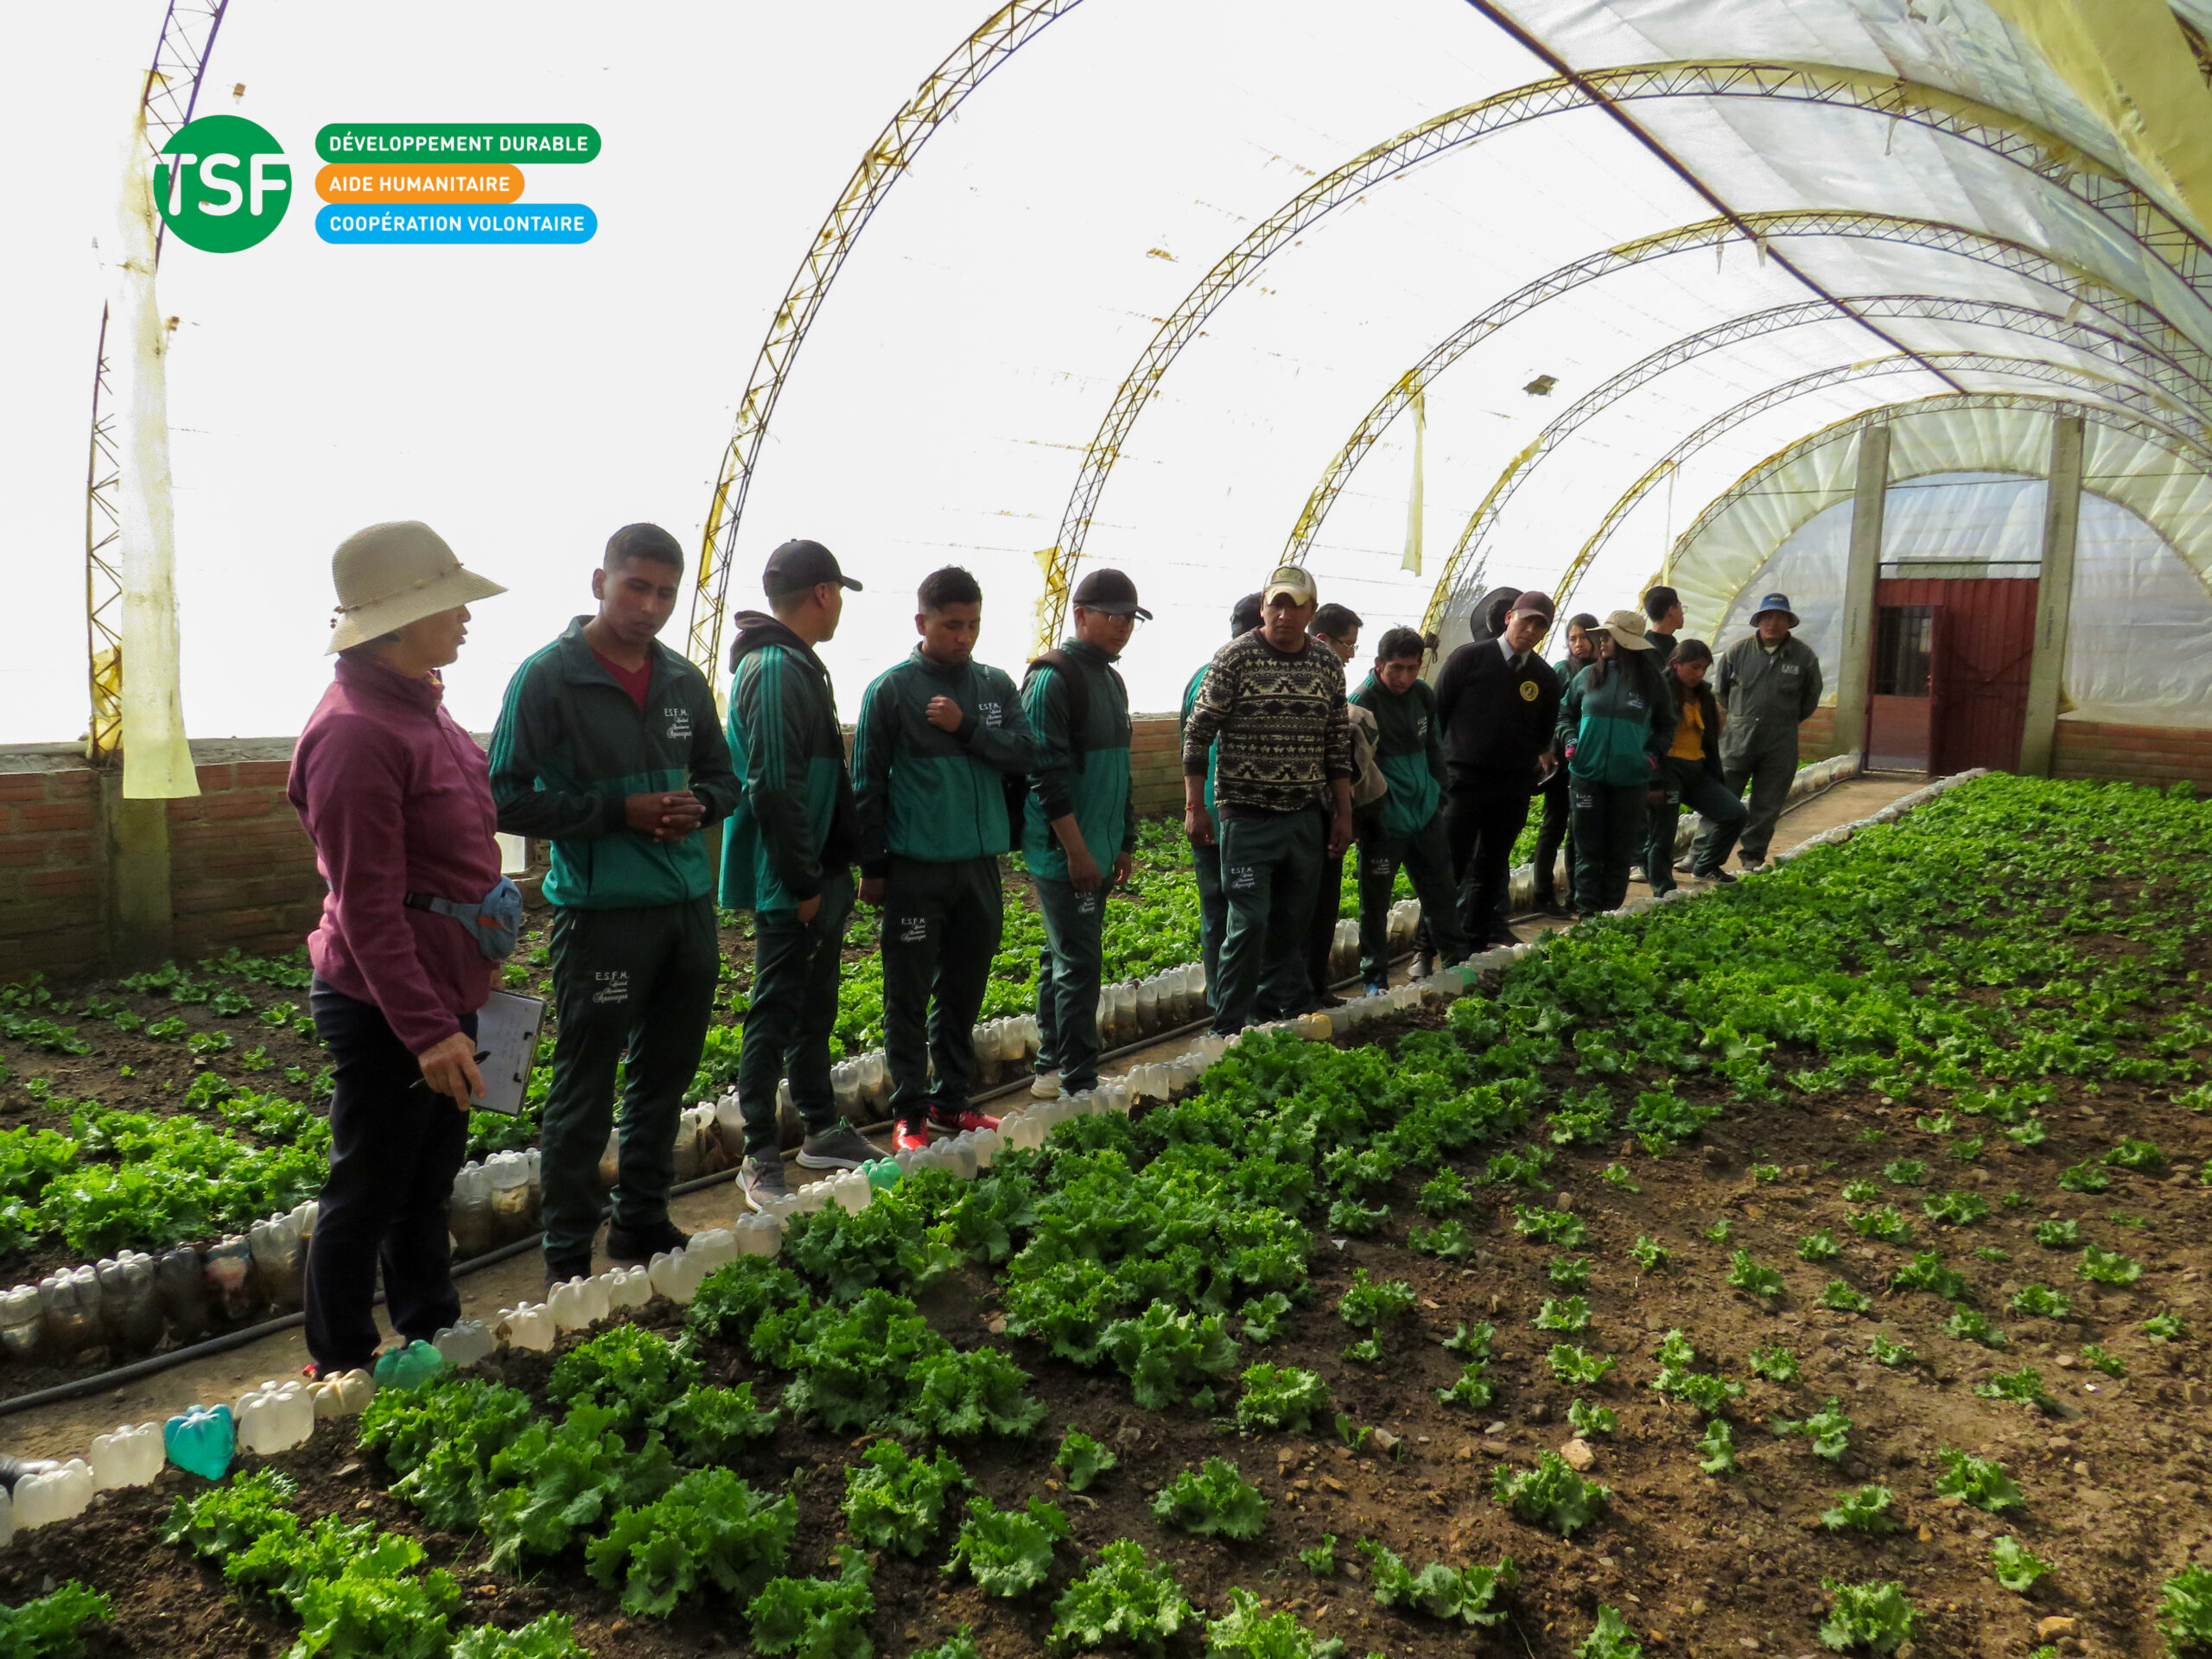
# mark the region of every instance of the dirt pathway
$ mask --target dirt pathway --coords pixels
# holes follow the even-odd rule
[[[82,1456],[94,1436],[122,1424],[163,1419],[194,1403],[233,1402],[247,1387],[265,1378],[296,1376],[308,1357],[302,1334],[296,1327],[237,1349],[87,1396],[0,1420],[0,1451],[29,1458]],[[1826,829],[1871,814],[1928,781],[1919,774],[1875,774],[1840,784],[1785,812],[1777,833],[1775,850],[1786,850]],[[502,1308],[543,1297],[542,1257],[533,1249],[460,1280],[464,1316],[495,1324]],[[688,1231],[726,1224],[747,1208],[732,1184],[723,1184],[677,1198],[671,1207],[674,1221]],[[1105,1070],[1117,1076],[1133,1065],[1173,1058],[1188,1049],[1191,1039],[1184,1035],[1127,1055]],[[1539,925],[1548,931],[1566,923],[1522,924],[1524,933]],[[1640,883],[1631,887],[1631,895],[1649,892]]]

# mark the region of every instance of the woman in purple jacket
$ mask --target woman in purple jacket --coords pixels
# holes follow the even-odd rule
[[[304,1305],[312,1375],[370,1366],[379,1342],[372,1304],[380,1261],[391,1321],[403,1339],[427,1339],[458,1318],[460,1301],[451,1280],[448,1211],[453,1181],[464,1157],[470,1099],[484,1088],[475,1064],[475,1018],[491,992],[498,936],[480,937],[479,903],[504,890],[486,754],[443,709],[441,670],[455,660],[466,635],[469,601],[505,591],[462,568],[447,544],[423,523],[375,524],[346,539],[333,557],[339,614],[328,650],[339,655],[334,678],[296,743],[287,792],[311,837],[329,891],[309,943],[312,1014],[333,1065],[332,1159],[308,1256]]]

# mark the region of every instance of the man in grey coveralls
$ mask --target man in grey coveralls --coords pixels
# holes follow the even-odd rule
[[[1775,828],[1798,766],[1798,728],[1820,703],[1824,683],[1817,654],[1791,634],[1798,620],[1783,594],[1765,594],[1751,620],[1757,632],[1729,647],[1719,658],[1713,687],[1725,719],[1720,736],[1720,755],[1726,786],[1740,798],[1747,782],[1750,785],[1749,813],[1740,836],[1740,863],[1746,871],[1763,868]],[[1705,854],[1715,827],[1708,824],[1700,835],[1696,867],[1707,868]]]

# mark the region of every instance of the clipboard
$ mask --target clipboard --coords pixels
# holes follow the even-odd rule
[[[476,1041],[486,1093],[472,1101],[473,1109],[518,1116],[522,1111],[546,1008],[544,1000],[495,989],[478,1014]]]

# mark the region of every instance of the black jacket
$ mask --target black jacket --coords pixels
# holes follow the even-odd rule
[[[1701,724],[1702,762],[1704,771],[1716,781],[1726,785],[1719,752],[1720,713],[1717,701],[1709,683],[1702,683],[1694,690],[1687,688],[1671,673],[1663,674],[1669,691],[1675,698],[1678,709],[1688,704],[1694,704],[1699,711]]]
[[[1539,758],[1549,750],[1561,696],[1557,673],[1534,650],[1527,653],[1518,671],[1510,667],[1497,639],[1486,639],[1459,646],[1446,660],[1436,683],[1437,715],[1443,727],[1446,756],[1454,790],[1535,789]]]

